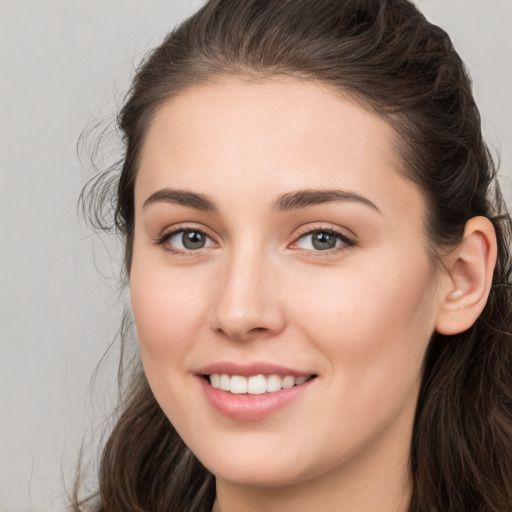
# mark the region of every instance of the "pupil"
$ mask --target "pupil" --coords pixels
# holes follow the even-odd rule
[[[334,248],[336,245],[337,240],[335,236],[327,232],[317,232],[313,234],[312,240],[312,244],[315,249],[320,250],[326,250]]]
[[[187,249],[199,249],[205,246],[205,237],[201,233],[192,231],[190,232],[185,232],[182,236],[182,240],[183,246]]]

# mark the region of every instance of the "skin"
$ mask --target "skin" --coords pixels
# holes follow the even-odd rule
[[[382,119],[319,84],[282,78],[258,83],[228,78],[187,90],[161,107],[146,134],[135,190],[136,221],[131,276],[131,297],[145,373],[159,404],[190,449],[216,477],[221,512],[316,510],[320,511],[406,511],[411,490],[408,462],[411,433],[425,351],[438,319],[449,284],[436,270],[427,252],[423,226],[424,203],[419,189],[399,173],[400,162],[393,145],[395,133]],[[198,368],[221,361],[269,362],[318,376],[292,403],[261,420],[245,421],[226,417],[209,404],[199,383]],[[283,195],[302,190],[336,189],[356,194],[365,200],[337,200],[280,211],[274,205]],[[206,195],[216,206],[216,212],[158,199],[144,205],[154,193],[166,189],[176,189]],[[314,249],[307,231],[332,229],[352,241],[326,251]],[[166,234],[184,229],[204,231],[209,237],[204,248],[189,251],[180,246],[181,234],[162,241]]]

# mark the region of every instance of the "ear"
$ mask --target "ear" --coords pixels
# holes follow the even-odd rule
[[[440,334],[451,335],[465,331],[471,327],[484,309],[490,291],[497,254],[497,246],[495,230],[491,222],[486,217],[475,217],[467,221],[462,241],[458,247],[444,261],[448,274],[441,279],[440,290],[440,308],[436,324],[436,329]]]

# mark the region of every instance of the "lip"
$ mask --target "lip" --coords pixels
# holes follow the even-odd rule
[[[216,411],[229,418],[245,421],[254,421],[262,419],[278,412],[307,392],[317,379],[313,378],[300,385],[270,393],[256,395],[244,394],[235,394],[213,387],[205,377],[214,373],[243,376],[247,377],[260,374],[265,375],[276,374],[282,376],[290,375],[296,377],[317,375],[313,372],[307,372],[276,365],[264,363],[243,364],[227,362],[220,362],[203,367],[197,372],[196,376],[200,386],[207,400]]]
[[[198,370],[197,374],[202,376],[216,373],[220,374],[237,375],[248,377],[255,375],[270,375],[274,374],[282,376],[290,376],[297,377],[315,375],[317,374],[314,372],[302,371],[295,369],[263,362],[256,362],[247,364],[243,364],[231,362],[218,362],[203,367]]]

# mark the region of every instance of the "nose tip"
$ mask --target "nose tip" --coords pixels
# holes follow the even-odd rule
[[[216,298],[212,309],[211,324],[214,330],[233,340],[244,341],[251,339],[268,337],[281,331],[284,326],[284,316],[279,304],[276,287],[270,286],[271,280],[268,272],[263,275],[245,266],[242,272],[231,272],[217,289]]]
[[[273,322],[270,317],[262,314],[255,309],[248,311],[242,311],[239,309],[235,311],[230,311],[227,307],[222,310],[218,310],[216,321],[216,330],[230,338],[237,341],[243,341],[257,337],[264,337],[272,335],[280,330],[277,322]]]

